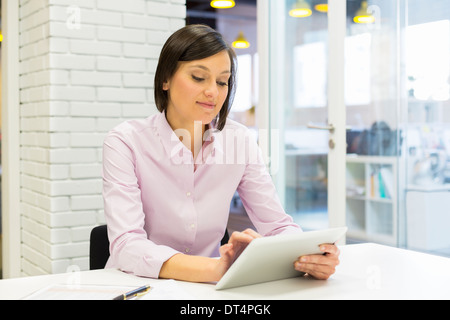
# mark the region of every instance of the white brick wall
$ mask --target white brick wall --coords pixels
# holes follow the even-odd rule
[[[156,111],[153,100],[153,78],[161,46],[172,32],[184,26],[186,13],[185,0],[20,0],[20,58],[21,174],[22,274],[29,275],[64,272],[75,264],[82,270],[88,269],[89,233],[93,226],[104,223],[101,172],[101,148],[105,133],[117,124],[129,118],[145,117]]]

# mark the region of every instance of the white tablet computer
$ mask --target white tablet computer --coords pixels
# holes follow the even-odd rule
[[[215,286],[217,290],[247,285],[299,276],[302,273],[294,269],[294,262],[299,256],[311,254],[322,254],[318,245],[328,243],[336,243],[347,231],[347,227],[341,227],[322,230],[305,232],[294,234],[273,236],[254,239],[247,247]]]

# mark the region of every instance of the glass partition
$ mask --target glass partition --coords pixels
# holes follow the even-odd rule
[[[291,0],[270,1],[270,67],[270,130],[277,130],[280,142],[271,146],[271,151],[280,157],[279,164],[274,175],[287,212],[306,230],[326,228],[328,226],[327,183],[328,131],[309,129],[308,125],[326,123],[328,118],[327,95],[328,39],[328,20],[326,11],[318,11],[312,8],[309,16],[305,17],[293,16],[292,11],[299,4]]]
[[[405,40],[405,64],[407,100],[405,126],[405,137],[402,150],[405,155],[405,176],[404,201],[405,219],[404,223],[405,233],[405,243],[407,248],[441,255],[450,256],[450,233],[448,232],[450,223],[450,135],[450,2],[446,0],[434,0],[432,6],[428,1],[411,0],[407,1],[407,26],[404,34]]]
[[[404,93],[404,78],[402,64],[403,45],[404,11],[399,1],[384,0],[362,1],[347,0],[347,32],[345,42],[345,97],[347,121],[347,149],[346,190],[347,195],[346,210],[346,221],[348,228],[348,240],[353,241],[367,241],[393,245],[399,245],[399,165],[400,161],[401,110],[406,97]],[[360,16],[365,16],[362,22],[358,20]]]
[[[347,32],[342,44],[345,49],[345,104],[348,128],[347,135],[348,148],[346,180],[331,188],[347,188],[346,220],[349,227],[348,241],[374,241],[396,245],[398,240],[398,160],[399,150],[397,145],[399,120],[402,86],[400,65],[401,45],[401,20],[399,21],[399,3],[395,1],[373,1],[349,0],[340,4],[346,6]],[[305,230],[326,228],[329,224],[328,192],[333,192],[328,183],[329,131],[316,129],[327,125],[330,87],[337,86],[328,79],[329,56],[328,35],[329,30],[327,11],[316,7],[320,1],[308,1],[312,14],[302,17],[292,17],[289,12],[299,4],[296,0],[271,1],[270,16],[270,75],[276,82],[272,80],[270,113],[271,127],[279,130],[281,138],[277,150],[282,159],[276,178],[288,212]],[[390,184],[383,187],[383,194],[370,195],[370,183],[380,185],[376,174],[389,175]],[[374,18],[371,23],[356,23],[354,18],[364,7]]]
[[[346,223],[349,228],[347,242],[374,242],[437,254],[450,256],[450,212],[450,97],[450,2],[446,0],[429,1],[413,0],[346,0],[346,13],[347,29],[345,39],[344,88],[347,137],[346,178],[339,187],[346,188]],[[328,89],[337,85],[329,81],[327,71],[329,59],[333,52],[329,52],[327,13],[318,11],[314,6],[322,1],[309,0],[310,14],[304,17],[291,17],[288,12],[300,3],[293,0],[269,1],[269,33],[270,127],[279,131],[279,142],[270,148],[280,159],[274,179],[287,211],[307,230],[328,227],[327,192],[334,192],[327,184],[327,155],[329,151],[329,131],[310,128],[327,124],[328,110]],[[358,14],[367,23],[357,23]]]

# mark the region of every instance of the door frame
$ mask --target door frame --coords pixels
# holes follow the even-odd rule
[[[346,135],[346,129],[345,80],[345,45],[346,23],[346,1],[329,1],[328,8],[328,46],[329,50],[328,57],[328,116],[329,122],[335,129],[331,131],[329,139],[334,141],[335,147],[330,149],[328,155],[328,214],[330,227],[340,227],[346,225],[346,152],[347,148]]]

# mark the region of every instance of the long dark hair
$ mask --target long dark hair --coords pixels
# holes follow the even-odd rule
[[[227,51],[229,55],[231,64],[231,75],[228,82],[228,95],[218,115],[216,125],[216,129],[221,130],[224,128],[233,100],[235,91],[236,71],[236,56],[234,51],[224,40],[220,33],[208,26],[195,24],[183,27],[171,35],[163,46],[156,71],[154,83],[154,93],[156,106],[160,112],[166,111],[168,104],[168,95],[167,91],[163,90],[163,83],[171,79],[177,69],[178,62],[183,61],[191,61],[203,59],[214,55],[223,51]]]

